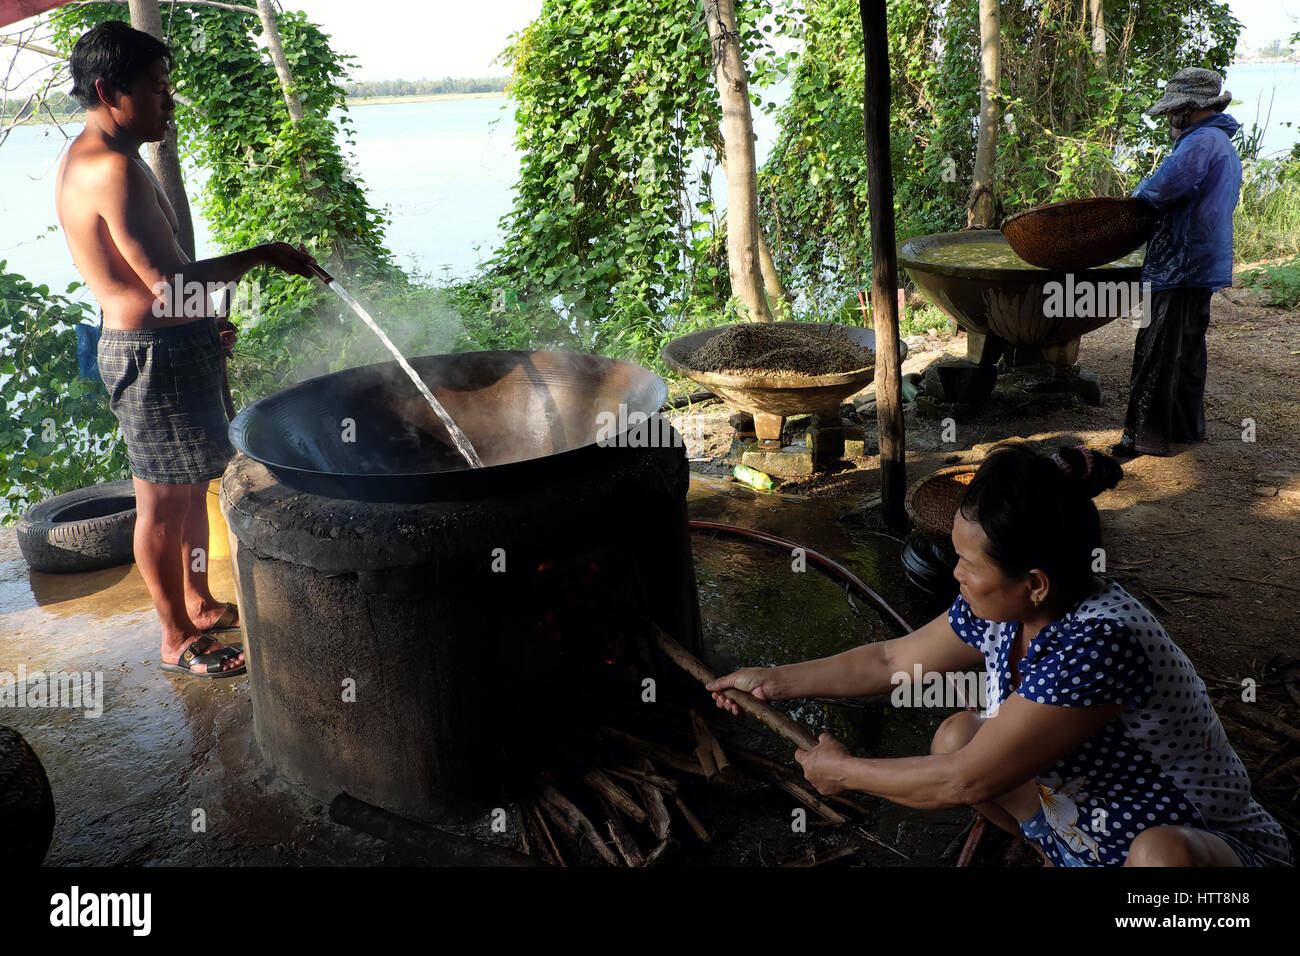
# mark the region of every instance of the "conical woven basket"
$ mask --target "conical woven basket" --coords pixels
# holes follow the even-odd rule
[[[1127,198],[1097,198],[1065,201],[1038,207],[1015,214],[1004,222],[1001,229],[1015,253],[1028,263],[1047,269],[1086,269],[1110,263],[1132,252],[1149,239],[1156,217],[1153,207],[1143,200]]]
[[[969,484],[977,469],[978,465],[961,465],[940,470],[918,480],[910,486],[905,503],[906,510],[914,525],[933,540],[946,541],[950,538],[957,510]]]

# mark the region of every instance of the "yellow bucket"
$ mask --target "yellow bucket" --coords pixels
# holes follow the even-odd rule
[[[220,493],[221,479],[217,478],[210,482],[206,498],[209,528],[209,558],[228,558],[230,554],[229,548],[228,527],[221,512],[220,503]]]

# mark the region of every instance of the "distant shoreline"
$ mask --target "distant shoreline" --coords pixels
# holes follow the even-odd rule
[[[346,98],[347,107],[370,105],[382,105],[396,103],[426,102],[491,98],[503,98],[507,95],[505,90],[485,92],[412,95],[394,95],[355,97],[350,96]]]

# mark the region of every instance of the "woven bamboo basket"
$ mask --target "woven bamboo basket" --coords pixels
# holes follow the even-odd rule
[[[1082,270],[1110,263],[1132,252],[1149,239],[1156,218],[1153,208],[1143,200],[1128,198],[1093,198],[1067,201],[1041,206],[1015,214],[1003,223],[1001,230],[1017,255],[1033,265],[1052,270],[1072,269]]]
[[[969,484],[977,469],[978,465],[959,465],[938,471],[917,480],[909,488],[905,503],[906,510],[914,525],[931,539],[945,542],[950,538],[957,510]]]

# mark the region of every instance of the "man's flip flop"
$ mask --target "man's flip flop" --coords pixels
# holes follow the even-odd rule
[[[159,670],[169,673],[177,673],[199,678],[207,678],[211,679],[238,676],[246,673],[246,665],[241,665],[235,668],[221,669],[220,665],[225,661],[240,654],[243,648],[235,645],[227,645],[218,651],[206,653],[196,652],[196,647],[208,648],[217,643],[212,637],[204,635],[193,640],[180,655],[177,664],[160,663]],[[204,664],[207,670],[200,672],[192,669],[192,664]]]
[[[239,625],[234,623],[238,617],[238,609],[236,605],[226,602],[225,607],[219,619],[210,627],[201,632],[206,635],[222,631],[239,630]]]

